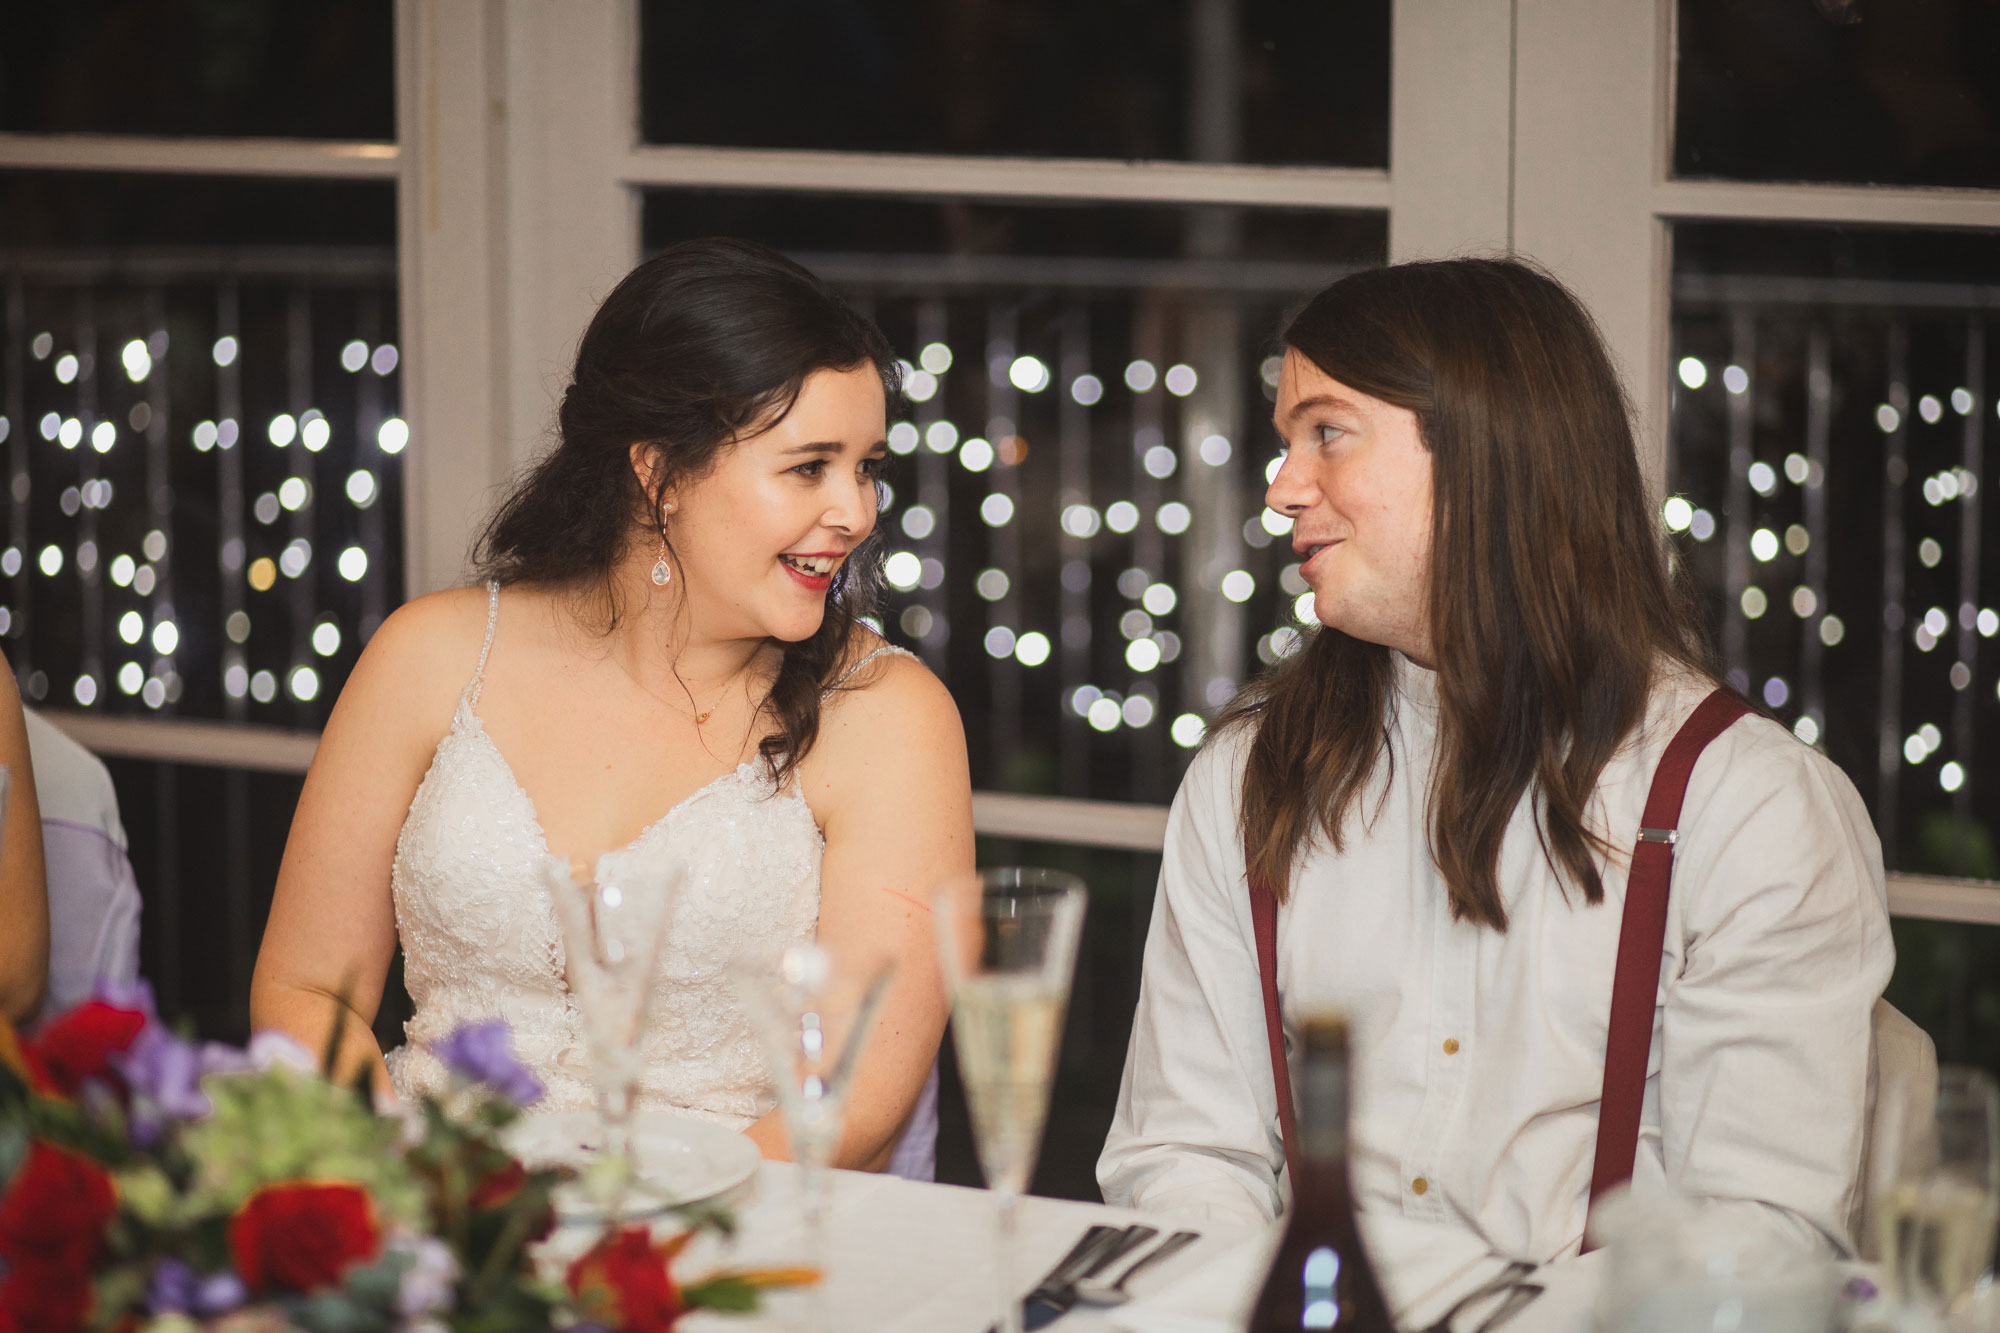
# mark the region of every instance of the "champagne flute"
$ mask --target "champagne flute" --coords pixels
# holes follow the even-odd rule
[[[1013,1280],[1017,1203],[1028,1184],[1039,1152],[1086,905],[1086,886],[1074,876],[1046,868],[996,868],[948,880],[936,897],[936,912],[943,968],[952,995],[954,1039],[982,1170],[996,1198],[997,1263],[1000,1286],[999,1329],[1004,1333],[1021,1333],[1021,1307]]]
[[[841,1138],[847,1101],[860,1054],[873,1030],[894,970],[893,957],[802,942],[777,951],[742,955],[730,964],[730,978],[762,1043],[775,1080],[790,1147],[799,1172],[810,1265],[824,1274],[827,1262],[828,1170]]]
[[[662,947],[687,871],[684,862],[612,855],[600,859],[595,875],[577,880],[569,863],[550,855],[541,867],[564,935],[566,979],[576,1002],[603,1133],[603,1149],[588,1178],[615,1223],[637,1176],[631,1121],[641,1062],[640,1052]]]
[[[1967,1298],[1991,1266],[2000,1218],[2000,1086],[1988,1072],[1961,1066],[1942,1066],[1933,1110],[1898,1100],[1885,1108],[1882,1140],[1874,1146],[1873,1173],[1876,1239],[1890,1285],[1902,1301],[1942,1317]]]

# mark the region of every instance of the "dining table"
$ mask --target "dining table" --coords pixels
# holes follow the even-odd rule
[[[696,1312],[680,1325],[690,1333],[752,1333],[819,1326],[834,1333],[984,1333],[992,1324],[1000,1301],[995,1198],[985,1190],[837,1169],[829,1173],[826,1272],[819,1289],[768,1293],[762,1310],[748,1315]],[[1277,1227],[1207,1226],[1194,1222],[1201,1239],[1138,1276],[1122,1306],[1076,1307],[1048,1327],[1055,1333],[1240,1333],[1279,1239]],[[734,1237],[704,1234],[681,1255],[675,1270],[686,1281],[714,1270],[797,1264],[811,1256],[803,1218],[801,1169],[791,1163],[763,1162],[751,1180],[724,1201],[736,1217]],[[1183,1223],[1098,1203],[1028,1196],[1019,1200],[1012,1269],[1005,1288],[1018,1296],[1034,1285],[1092,1225],[1152,1224],[1164,1237]],[[1551,1282],[1545,1293],[1509,1322],[1506,1333],[1584,1333],[1590,1326],[1591,1283],[1581,1280]]]

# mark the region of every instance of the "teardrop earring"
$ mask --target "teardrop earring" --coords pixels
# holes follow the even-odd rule
[[[654,586],[663,587],[670,583],[672,578],[672,571],[668,561],[668,548],[664,528],[664,519],[666,515],[676,512],[678,506],[674,500],[666,500],[661,505],[659,524],[661,539],[659,556],[651,570],[650,576]]]

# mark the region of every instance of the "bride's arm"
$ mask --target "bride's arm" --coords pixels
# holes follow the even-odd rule
[[[459,590],[421,599],[394,612],[370,640],[334,707],[308,773],[291,828],[252,981],[250,1005],[253,1029],[282,1029],[316,1054],[323,1052],[339,1020],[344,1026],[336,1066],[343,1079],[370,1070],[378,1088],[387,1089],[386,1069],[371,1030],[397,940],[389,884],[395,844],[413,796],[449,719],[459,686],[470,676],[484,622],[484,590]]]
[[[969,774],[963,730],[954,704],[941,682],[916,661],[896,655],[864,670],[865,686],[834,695],[823,716],[821,738],[802,766],[804,788],[825,833],[819,940],[838,950],[884,949],[897,960],[892,986],[859,1067],[836,1165],[876,1171],[885,1166],[936,1058],[948,1011],[929,901],[934,885],[974,865]],[[782,1127],[775,1113],[750,1130],[768,1156],[788,1156]]]

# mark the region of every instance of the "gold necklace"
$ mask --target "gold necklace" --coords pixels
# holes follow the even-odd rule
[[[687,710],[698,727],[704,725],[708,719],[716,713],[729,696],[747,677],[753,663],[739,670],[725,685],[722,692],[714,704],[705,710],[695,711],[691,708]],[[676,711],[682,711],[680,705],[675,704]],[[692,697],[690,690],[690,702]]]

